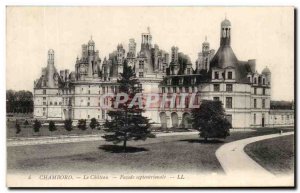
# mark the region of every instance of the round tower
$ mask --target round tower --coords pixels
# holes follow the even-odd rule
[[[268,85],[271,85],[271,72],[268,67],[265,67],[262,72],[262,74],[266,76]]]

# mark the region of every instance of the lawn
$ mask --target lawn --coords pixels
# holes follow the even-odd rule
[[[223,144],[229,142],[254,136],[268,134],[277,132],[277,129],[258,129],[257,131],[245,132],[233,132],[229,137],[224,140],[214,140],[206,143],[195,134],[178,136],[166,136],[149,139],[145,141],[129,142],[128,145],[131,151],[127,153],[115,153],[119,150],[111,147],[112,144],[104,141],[98,141],[60,144],[8,147],[8,172],[22,172],[61,171],[74,172],[78,171],[83,172],[114,172],[121,171],[133,172],[137,171],[142,172],[156,171],[175,172],[188,172],[205,173],[209,172],[224,173],[215,155],[215,151]]]
[[[285,136],[272,139],[268,139],[250,144],[245,147],[245,151],[248,155],[262,166],[271,172],[276,175],[283,174],[290,174],[294,172],[294,135],[288,135],[290,136]]]

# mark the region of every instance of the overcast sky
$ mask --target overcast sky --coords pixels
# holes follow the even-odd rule
[[[239,60],[256,59],[259,74],[263,68],[268,66],[272,73],[272,100],[294,100],[294,18],[293,8],[268,8],[264,7],[258,8],[253,7],[243,8],[233,7],[229,8],[213,7],[163,7],[76,7],[7,7],[7,89],[21,90],[21,89],[33,91],[33,81],[41,76],[41,68],[47,65],[47,49],[55,49],[55,65],[58,70],[67,68],[74,72],[74,66],[77,56],[80,56],[82,43],[87,43],[92,36],[102,59],[115,49],[118,43],[122,43],[127,52],[129,38],[135,38],[138,50],[140,49],[141,33],[146,32],[148,25],[151,30],[153,44],[158,44],[161,49],[170,52],[171,46],[178,46],[180,51],[189,55],[194,64],[206,35],[212,49],[218,50],[220,38],[220,23],[226,16],[232,23],[232,47]]]

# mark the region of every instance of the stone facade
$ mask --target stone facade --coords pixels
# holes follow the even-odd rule
[[[34,82],[34,118],[46,120],[58,120],[71,119],[75,120],[96,118],[101,122],[108,118],[107,113],[108,109],[102,107],[100,103],[100,96],[109,93],[118,93],[117,77],[123,70],[123,64],[125,60],[135,71],[136,75],[139,79],[144,93],[157,93],[169,95],[176,93],[186,93],[185,106],[179,108],[180,96],[174,99],[175,107],[159,106],[147,109],[144,114],[159,126],[166,127],[180,127],[187,128],[191,127],[190,116],[191,109],[186,107],[195,92],[197,104],[202,100],[220,100],[224,105],[228,119],[232,122],[233,128],[260,127],[272,126],[276,123],[270,119],[271,113],[270,109],[271,77],[271,71],[267,67],[260,73],[256,72],[255,60],[241,61],[237,59],[230,45],[231,37],[231,22],[226,19],[221,23],[220,46],[217,52],[211,49],[206,38],[202,46],[202,50],[199,54],[194,70],[190,57],[180,52],[178,47],[172,46],[171,51],[171,57],[166,51],[159,49],[158,45],[152,45],[152,37],[149,27],[146,33],[142,33],[141,49],[136,54],[136,44],[134,39],[129,39],[128,54],[121,44],[106,58],[101,61],[98,50],[95,50],[95,42],[91,39],[87,44],[83,44],[81,57],[76,59],[75,71],[61,70],[59,75],[54,65],[54,50],[48,50],[48,67],[43,69],[41,77]],[[105,104],[109,105],[110,101],[106,100]]]

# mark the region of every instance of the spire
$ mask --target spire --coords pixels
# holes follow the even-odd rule
[[[150,27],[148,25],[147,30],[150,35]]]

